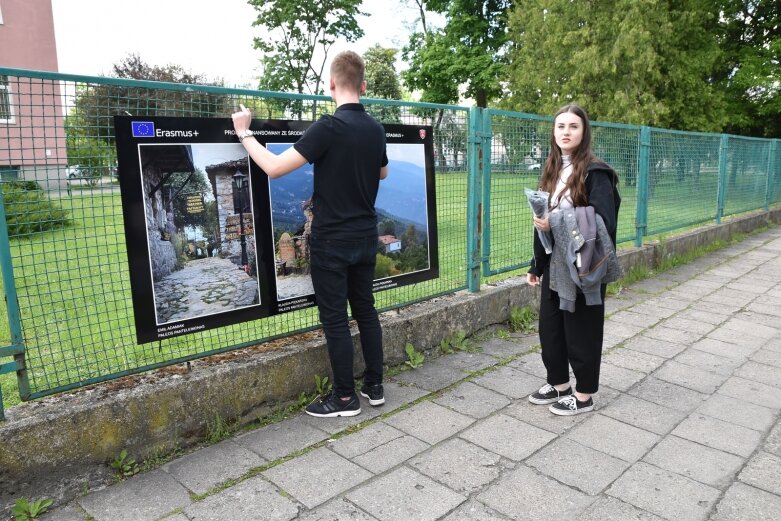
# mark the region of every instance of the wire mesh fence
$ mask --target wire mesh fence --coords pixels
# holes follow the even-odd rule
[[[336,109],[326,97],[294,95],[225,88],[75,76],[0,68],[0,175],[9,241],[0,247],[4,270],[12,270],[13,287],[5,287],[6,295],[17,297],[23,349],[24,380],[18,385],[25,400],[121,376],[255,344],[319,327],[316,309],[310,308],[145,344],[136,343],[127,254],[113,123],[113,115],[227,118],[241,102],[259,119],[313,120]],[[528,266],[532,248],[531,214],[522,188],[536,188],[550,145],[551,118],[487,109],[480,129],[465,107],[364,99],[368,111],[384,123],[429,125],[433,128],[439,263],[439,278],[376,293],[378,308],[391,309],[467,288],[470,271],[470,235],[482,223],[483,276]],[[678,228],[717,218],[719,195],[723,189],[723,215],[751,210],[781,200],[781,162],[776,141],[728,137],[725,151],[723,136],[651,129],[649,142],[643,143],[641,127],[595,122],[593,150],[619,173],[622,200],[618,232],[619,242],[637,241],[645,235]],[[482,186],[482,212],[470,223],[471,186]],[[481,167],[470,169],[469,143],[481,141]],[[13,344],[9,332],[14,324],[0,324],[0,346]],[[13,376],[0,374],[0,383],[8,396]]]

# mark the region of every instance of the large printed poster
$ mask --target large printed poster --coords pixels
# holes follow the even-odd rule
[[[309,244],[312,221],[313,164],[271,181],[249,157],[235,137],[230,119],[202,118],[144,118],[117,116],[115,120],[119,168],[138,343],[142,343],[255,319],[316,304],[310,275]],[[438,269],[431,127],[385,124],[390,175],[381,182],[377,199],[378,235],[375,291],[438,277]],[[277,120],[255,120],[251,128],[258,140],[277,155],[292,145],[312,122]]]

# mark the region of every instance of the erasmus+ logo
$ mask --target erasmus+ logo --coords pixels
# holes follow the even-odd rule
[[[155,137],[155,126],[154,122],[134,121],[131,122],[132,134],[133,137],[141,138],[146,137]]]

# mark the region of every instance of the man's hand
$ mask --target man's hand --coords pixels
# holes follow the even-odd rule
[[[540,278],[536,274],[528,273],[527,272],[526,277],[527,283],[531,286],[539,286],[540,282]]]

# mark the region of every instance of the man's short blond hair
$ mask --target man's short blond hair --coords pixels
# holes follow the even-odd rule
[[[330,69],[331,77],[337,86],[350,88],[360,94],[362,85],[364,78],[365,65],[363,60],[360,55],[352,51],[343,51],[336,55],[333,60]]]

